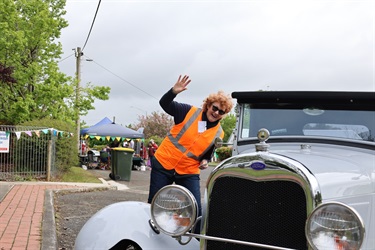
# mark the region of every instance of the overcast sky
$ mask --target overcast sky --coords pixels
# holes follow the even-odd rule
[[[228,93],[235,91],[278,90],[329,90],[352,91],[375,91],[375,0],[300,1],[270,1],[264,0],[244,1],[182,1],[103,0],[100,5],[92,31],[83,51],[84,55],[81,65],[82,86],[89,82],[95,85],[111,87],[110,99],[106,101],[96,101],[94,110],[82,119],[89,125],[93,125],[106,116],[111,119],[116,116],[116,123],[124,125],[138,123],[138,115],[150,114],[154,111],[161,111],[158,101],[162,95],[172,87],[180,74],[188,74],[192,80],[187,91],[180,94],[175,100],[199,106],[208,94],[222,90]],[[76,60],[73,49],[84,46],[100,0],[67,0],[66,10],[69,26],[62,31],[61,42],[63,46],[64,54],[59,65],[62,71],[71,76],[75,76]],[[94,61],[84,61],[89,58]]]

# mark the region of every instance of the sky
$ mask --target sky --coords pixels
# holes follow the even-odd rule
[[[268,0],[238,1],[168,0],[150,1],[102,0],[98,9],[99,0],[67,0],[65,18],[70,25],[62,31],[60,39],[64,53],[59,64],[60,70],[73,78],[76,72],[76,58],[73,51],[78,47],[84,48],[81,64],[81,85],[88,83],[97,86],[109,86],[111,90],[108,101],[94,101],[95,110],[89,111],[88,115],[81,117],[87,125],[93,125],[106,116],[121,125],[137,124],[139,116],[148,115],[155,111],[162,112],[159,103],[161,96],[169,90],[177,80],[179,75],[189,75],[191,82],[186,90],[176,97],[176,101],[197,106],[201,106],[204,99],[210,94],[222,90],[229,94],[234,91],[281,90],[350,91],[375,91],[375,0]]]

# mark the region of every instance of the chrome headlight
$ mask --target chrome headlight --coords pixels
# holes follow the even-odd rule
[[[196,220],[197,214],[197,203],[192,193],[187,189],[181,186],[177,185],[170,185],[164,187],[157,192],[152,201],[151,206],[151,216],[153,221],[159,230],[170,236],[179,236],[184,234],[191,229],[194,224]]]
[[[313,211],[307,220],[305,233],[310,245],[315,249],[360,249],[364,238],[365,229],[361,218],[354,209],[344,204],[335,202],[330,202],[319,206]]]

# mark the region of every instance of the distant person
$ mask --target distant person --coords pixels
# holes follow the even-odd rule
[[[88,154],[87,153],[88,148],[85,141],[82,141],[81,145],[80,143],[81,149],[81,150],[80,154],[84,156]]]
[[[155,153],[158,148],[158,145],[154,142],[155,141],[151,139],[148,144],[148,155],[149,159],[148,162],[148,167],[149,165],[151,168],[151,163],[153,158],[154,158]]]
[[[129,148],[135,149],[134,148],[134,140],[130,140],[129,143]]]
[[[100,151],[100,167],[102,170],[109,169],[110,169],[110,148],[107,146]]]
[[[110,160],[111,153],[111,149],[109,145],[106,145],[103,149],[104,152],[108,152],[107,153]]]
[[[158,146],[156,142],[152,139],[150,140],[152,148],[154,149],[154,154],[158,148]]]
[[[154,196],[162,187],[174,183],[181,185],[190,190],[197,200],[199,209],[199,216],[201,212],[200,178],[199,175],[201,169],[206,169],[211,158],[214,148],[214,139],[217,137],[224,138],[224,132],[220,124],[220,120],[225,117],[226,114],[230,112],[233,106],[232,100],[230,96],[221,91],[210,95],[205,99],[201,108],[196,107],[191,105],[177,102],[173,100],[178,94],[186,90],[191,80],[186,76],[180,76],[172,88],[161,98],[159,102],[164,111],[174,117],[174,125],[157,150],[151,162],[151,175],[148,201],[150,204]]]
[[[109,147],[112,148],[119,147],[120,146],[120,142],[116,140],[112,142]]]
[[[146,147],[145,147],[143,142],[141,142],[140,147],[140,157],[145,160],[146,158],[147,160],[147,152]]]

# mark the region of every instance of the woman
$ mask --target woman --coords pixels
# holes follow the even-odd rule
[[[220,91],[214,94],[210,94],[204,101],[202,108],[195,107],[189,104],[179,103],[173,100],[177,95],[186,90],[188,85],[191,81],[187,75],[183,76],[180,75],[177,81],[171,89],[161,98],[159,102],[164,111],[174,118],[174,125],[157,150],[154,157],[151,162],[152,172],[151,170],[150,187],[148,200],[149,204],[158,190],[167,185],[174,183],[181,185],[190,190],[197,200],[199,209],[199,214],[201,214],[200,171],[207,168],[214,149],[214,138],[219,137],[224,138],[224,132],[221,127],[220,121],[226,114],[230,112],[233,106],[231,97]]]

